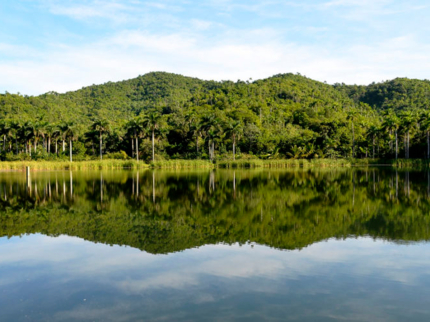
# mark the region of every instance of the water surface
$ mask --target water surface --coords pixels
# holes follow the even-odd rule
[[[429,239],[430,195],[429,174],[425,172],[401,172],[380,168],[364,169],[312,170],[175,171],[151,171],[33,172],[27,181],[24,173],[0,173],[0,304],[0,321],[256,321],[428,321],[430,317],[430,254]]]

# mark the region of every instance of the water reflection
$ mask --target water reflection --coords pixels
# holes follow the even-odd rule
[[[297,249],[331,237],[368,236],[400,242],[429,240],[428,230],[430,209],[430,174],[426,172],[413,172],[376,168],[367,169],[272,171],[261,170],[180,172],[151,171],[47,172],[32,172],[29,178],[22,173],[0,173],[0,236],[13,236],[31,233],[40,233],[56,236],[63,234],[97,242],[131,246],[153,253],[169,253],[207,244],[252,242],[282,249]]]

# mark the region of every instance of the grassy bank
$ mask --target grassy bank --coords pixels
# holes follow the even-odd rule
[[[350,167],[352,163],[348,160],[344,159],[318,159],[308,160],[304,159],[298,160],[289,159],[279,160],[262,160],[257,159],[253,160],[220,161],[216,164],[220,168],[258,168],[262,167],[267,168],[293,168],[300,167],[304,168],[319,167]]]
[[[213,168],[217,166],[214,163],[207,160],[168,160],[164,161],[159,161],[151,162],[150,165],[152,168],[161,169],[174,169],[195,168]]]
[[[221,160],[214,163],[207,160],[172,160],[151,162],[150,164],[133,160],[101,160],[68,162],[64,161],[8,161],[0,162],[0,170],[6,171],[11,170],[24,170],[26,166],[30,166],[32,170],[82,170],[87,169],[91,170],[102,169],[143,169],[147,168],[162,169],[195,169],[199,168],[203,169],[220,168],[230,169],[243,168],[327,168],[342,167],[361,166],[384,165],[400,168],[430,168],[430,160],[420,159],[400,159],[396,160],[376,159],[356,159],[352,160],[344,159],[316,159],[308,160],[304,159],[298,160],[289,159],[273,160],[247,159],[245,160]]]
[[[143,162],[138,162],[134,160],[96,160],[94,161],[78,161],[74,162],[58,161],[15,161],[7,162],[9,161],[0,162],[0,170],[24,170],[26,166],[30,166],[31,170],[68,170],[101,169],[120,169],[127,168],[134,169],[147,168],[150,166]]]

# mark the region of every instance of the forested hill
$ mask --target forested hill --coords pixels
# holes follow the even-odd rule
[[[68,141],[67,135],[86,146],[80,148],[79,153],[94,154],[94,144],[98,144],[96,133],[101,126],[94,124],[101,121],[107,122],[102,134],[109,143],[104,143],[103,152],[116,152],[123,150],[130,156],[134,155],[130,142],[131,136],[131,123],[138,127],[138,138],[148,139],[150,126],[147,120],[143,126],[142,120],[151,113],[162,117],[153,129],[158,142],[155,153],[163,157],[205,157],[231,153],[233,141],[237,141],[238,151],[261,156],[301,158],[363,156],[394,156],[392,139],[396,128],[400,137],[408,132],[412,140],[411,147],[413,156],[424,156],[422,131],[417,131],[423,113],[429,105],[430,81],[400,79],[367,86],[332,85],[312,80],[298,74],[280,74],[266,79],[254,81],[205,81],[194,78],[162,72],[154,72],[129,80],[85,87],[79,90],[62,94],[51,92],[35,97],[5,93],[0,95],[0,131],[5,141],[9,141],[7,152],[31,154],[26,145],[42,142],[48,152],[52,143],[44,143],[45,136]],[[400,115],[411,109],[413,121],[409,118],[404,127]],[[141,146],[140,154],[147,158],[148,150]],[[11,142],[15,139],[15,146],[12,152]],[[391,126],[385,122],[388,114]],[[399,153],[406,148],[400,145]]]
[[[335,88],[352,98],[356,103],[360,102],[368,104],[373,108],[380,110],[395,109],[393,110],[399,111],[407,109],[427,109],[430,105],[430,81],[426,80],[422,80],[402,78],[396,78],[396,79],[380,83],[373,83],[367,86],[348,85],[340,84],[335,84]]]
[[[319,107],[332,107],[336,109],[353,105],[352,101],[343,93],[326,84],[315,81],[299,75],[287,74],[274,76],[268,79],[255,81],[251,83],[240,81],[236,82],[226,81],[222,82],[206,81],[174,74],[159,72],[154,72],[132,79],[115,83],[109,82],[104,84],[85,87],[79,90],[62,94],[51,92],[35,97],[31,97],[7,94],[1,96],[1,116],[5,118],[12,118],[19,114],[21,119],[32,119],[36,117],[45,117],[53,121],[70,121],[77,120],[89,123],[99,118],[107,118],[113,121],[119,118],[127,119],[139,114],[144,110],[158,107],[167,110],[178,108],[189,108],[195,105],[207,105],[225,108],[230,105],[237,106],[242,104],[251,105],[252,109],[259,113],[260,108],[283,105],[290,111],[303,107],[307,107],[315,109]]]

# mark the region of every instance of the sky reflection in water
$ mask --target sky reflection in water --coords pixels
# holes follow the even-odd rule
[[[281,172],[263,173],[234,172],[237,191],[231,191],[232,172],[216,174],[215,191],[210,194],[210,174],[166,174],[157,182],[155,203],[151,185],[152,173],[141,174],[139,197],[131,197],[125,188],[137,174],[104,174],[104,201],[91,197],[93,182],[90,175],[76,174],[74,196],[70,200],[55,198],[51,173],[51,199],[42,197],[46,184],[40,184],[38,197],[24,195],[24,183],[13,177],[0,177],[1,194],[10,188],[4,184],[12,181],[21,185],[22,195],[1,196],[1,210],[0,267],[0,321],[52,320],[127,321],[131,320],[224,321],[298,320],[303,321],[426,321],[430,316],[430,248],[427,242],[427,173],[413,174],[408,187],[403,181],[408,175],[398,173],[397,201],[392,201],[389,190],[397,180],[391,171],[375,174],[375,191],[370,173],[358,172],[352,174],[348,172],[303,174]],[[327,181],[344,193],[330,193],[328,188],[320,185]],[[73,217],[79,222],[86,218],[85,227],[74,226]],[[210,202],[215,202],[210,213],[203,211]],[[244,213],[246,203],[251,203],[254,209]],[[253,204],[256,200],[265,207],[261,218],[261,208]],[[123,246],[103,244],[115,242],[123,239]],[[197,194],[196,178],[200,178],[200,190]],[[243,243],[244,236],[250,236],[251,243]],[[142,216],[130,216],[139,208]],[[147,230],[159,232],[161,240]],[[32,234],[19,237],[13,236],[25,232]],[[39,174],[41,182],[46,179],[46,174]],[[296,237],[307,232],[308,238]],[[114,225],[103,222],[104,216]],[[336,212],[347,214],[342,219]],[[398,214],[399,209],[411,211]],[[82,217],[79,209],[90,218]],[[168,247],[163,249],[163,237]],[[270,191],[276,198],[270,200]]]

